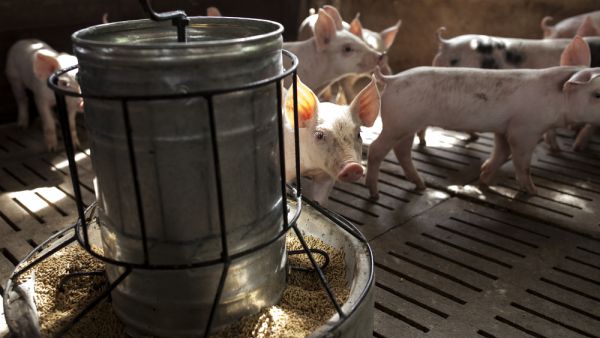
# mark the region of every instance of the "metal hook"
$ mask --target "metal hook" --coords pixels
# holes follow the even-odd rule
[[[189,25],[189,19],[184,11],[180,10],[166,12],[160,13],[156,13],[152,8],[149,0],[140,0],[140,4],[148,16],[149,15],[152,20],[157,21],[161,21],[172,20],[172,24],[177,27],[178,42],[187,42],[186,30],[186,26]]]

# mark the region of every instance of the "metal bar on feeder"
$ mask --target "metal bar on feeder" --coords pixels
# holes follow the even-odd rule
[[[76,323],[91,310],[95,307],[104,299],[108,297],[113,289],[115,288],[131,273],[132,269],[130,268],[126,268],[122,275],[119,276],[114,282],[110,284],[108,288],[105,290],[93,300],[87,304],[85,308],[74,317],[64,326],[61,329],[55,336],[55,338],[62,337]]]
[[[300,150],[299,131],[298,108],[297,89],[298,79],[297,70],[293,70],[293,98],[294,120],[294,129],[295,151],[296,179],[297,191],[297,195],[302,195],[301,183],[300,160]]]
[[[287,229],[289,225],[288,217],[287,202],[286,176],[285,155],[285,142],[283,121],[282,90],[282,83],[281,79],[275,82],[276,88],[277,98],[276,105],[278,130],[279,146],[279,159],[280,165],[281,187],[282,200],[283,218],[284,222],[283,225],[283,229]]]
[[[187,42],[186,28],[189,24],[189,19],[184,11],[179,10],[166,12],[158,13],[153,10],[149,0],[140,0],[140,3],[143,9],[150,18],[155,21],[162,21],[171,20],[173,25],[177,27],[177,34],[178,42]]]
[[[211,311],[210,312],[209,317],[205,331],[204,338],[208,338],[210,334],[212,325],[213,324],[217,308],[220,301],[224,286],[229,270],[230,262],[228,261],[224,263],[222,274],[219,282],[213,303],[211,307]]]
[[[219,152],[215,118],[213,100],[213,96],[206,96],[207,103],[210,129],[210,134],[212,149],[214,169],[216,178],[215,181],[217,192],[217,197],[219,221],[221,240],[221,251],[222,249],[221,257],[224,262],[228,262],[229,258],[229,253],[227,239],[227,231],[224,207],[223,203],[223,192],[221,172],[221,168]]]
[[[142,240],[142,246],[144,258],[144,265],[150,265],[145,221],[143,203],[141,193],[140,184],[138,176],[138,171],[135,152],[132,137],[132,132],[131,121],[127,101],[123,99],[122,103],[123,117],[127,142],[127,146],[131,169],[132,179],[134,187],[136,201],[136,205]]]
[[[298,228],[296,223],[292,227],[296,235],[308,257],[313,267],[316,271],[323,287],[325,288],[327,294],[335,308],[341,319],[346,317],[345,312],[343,312],[332,291],[327,280],[326,279],[322,270],[318,265],[309,248],[302,234]]]
[[[55,92],[56,103],[59,119],[61,126],[68,162],[71,179],[76,200],[76,204],[78,215],[82,223],[84,239],[87,247],[85,248],[89,249],[89,244],[87,228],[83,203],[83,199],[80,187],[80,183],[77,165],[75,159],[75,151],[71,135],[65,96],[61,93]],[[49,81],[53,78],[51,77]]]

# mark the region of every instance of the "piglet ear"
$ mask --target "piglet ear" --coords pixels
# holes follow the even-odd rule
[[[323,9],[333,20],[337,31],[338,30],[342,30],[343,28],[343,21],[341,16],[339,12],[336,7],[329,5],[325,5],[324,7],[323,5]]]
[[[212,17],[221,17],[222,15],[220,11],[217,7],[212,6],[207,8],[207,16]]]
[[[388,28],[380,32],[385,48],[386,51],[390,48],[394,41],[396,37],[398,31],[402,23],[402,20],[398,20],[398,21],[395,25]]]
[[[314,32],[317,51],[321,51],[325,49],[328,44],[335,38],[336,34],[336,30],[334,22],[330,15],[326,13],[323,9],[319,9],[318,18],[315,25]]]
[[[354,19],[352,20],[349,31],[361,39],[363,38],[362,24],[359,18],[360,17],[360,13],[357,13]]]
[[[374,75],[372,75],[371,82],[359,92],[350,105],[350,110],[357,115],[363,126],[372,127],[379,113],[381,102],[379,91],[377,87]]]
[[[600,70],[593,68],[584,69],[579,71],[574,74],[567,80],[563,86],[563,92],[566,92],[576,88],[576,87],[587,84],[596,78],[600,76]]]
[[[573,39],[565,49],[561,55],[560,64],[562,66],[582,66],[589,67],[591,64],[591,54],[590,49],[588,45],[581,37],[577,35]]]
[[[310,88],[300,81],[298,77],[297,86],[298,108],[298,128],[305,128],[311,121],[316,120],[317,112],[318,100],[316,96]],[[294,111],[293,88],[290,87],[286,95],[285,112],[288,123],[293,126],[294,124]]]
[[[600,35],[600,31],[599,30],[594,24],[590,16],[589,15],[584,18],[584,20],[578,29],[576,35],[583,36],[581,37],[590,36],[596,36]]]
[[[57,58],[57,55],[43,50],[41,50],[36,53],[33,63],[34,72],[37,78],[41,80],[46,81],[52,73],[60,69],[60,65]]]

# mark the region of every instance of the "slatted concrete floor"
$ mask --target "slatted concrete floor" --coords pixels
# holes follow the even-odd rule
[[[600,221],[598,214],[600,199],[600,138],[592,140],[589,152],[577,153],[567,150],[572,142],[572,132],[561,131],[558,138],[564,151],[551,154],[543,144],[538,146],[533,164],[534,179],[540,190],[539,196],[518,195],[510,162],[504,166],[490,190],[479,192],[476,187],[480,165],[492,150],[493,138],[484,133],[475,142],[468,142],[466,134],[433,129],[428,132],[428,147],[415,145],[413,155],[418,169],[427,181],[428,189],[419,193],[406,181],[393,155],[388,156],[380,177],[381,198],[376,202],[369,200],[367,189],[361,184],[337,184],[326,205],[354,221],[371,241],[376,259],[376,300],[374,337],[595,337],[600,336],[600,240]],[[13,126],[0,127],[0,282],[3,286],[15,263],[36,245],[58,229],[72,223],[76,217],[73,195],[65,157],[61,152],[50,154],[45,151],[38,125],[24,132]],[[93,175],[88,152],[79,152],[78,159],[82,181],[81,189],[87,204],[93,201]],[[367,143],[376,136],[376,130],[363,133]]]

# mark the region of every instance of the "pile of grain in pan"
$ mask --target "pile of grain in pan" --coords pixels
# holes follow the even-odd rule
[[[62,289],[58,289],[61,278],[70,273],[88,271],[100,271],[105,270],[102,262],[92,257],[76,243],[72,243],[54,254],[33,268],[31,272],[22,277],[21,280],[30,277],[32,273],[35,278],[35,292],[34,299],[39,317],[40,331],[44,337],[52,336],[59,330],[88,303],[101,293],[106,285],[106,279],[104,275],[82,276],[65,280]]]
[[[255,337],[304,337],[326,322],[329,318],[335,314],[335,310],[316,273],[292,270],[288,278],[288,285],[279,304],[270,307],[255,315],[245,317],[238,323],[215,335],[220,338]],[[349,291],[345,277],[344,251],[333,248],[314,237],[306,236],[305,238],[310,248],[323,250],[329,254],[330,263],[324,272],[332,290],[339,304],[343,304],[348,299]],[[309,259],[306,255],[294,255],[289,258],[291,264],[295,266],[311,267]],[[288,250],[301,250],[301,245],[294,234],[288,234],[287,243]],[[323,258],[318,255],[314,255],[319,265],[323,265]]]
[[[279,304],[270,307],[255,315],[244,317],[234,325],[214,335],[215,338],[250,337],[304,337],[326,322],[336,312],[315,272],[306,272],[293,270],[288,279],[288,285]],[[52,336],[71,318],[75,315],[92,299],[99,295],[107,285],[105,276],[90,276],[72,279],[64,285],[63,291],[57,290],[60,278],[70,272],[103,270],[103,263],[92,257],[77,244],[71,244],[32,269],[36,277],[36,292],[35,301],[38,309],[42,334],[46,337]],[[124,326],[113,312],[110,301],[104,300],[84,317],[66,333],[64,337],[127,337]],[[330,263],[324,272],[333,292],[341,305],[348,299],[349,291],[345,278],[345,265],[343,252],[332,247],[313,237],[305,237],[310,248],[321,249],[329,254]],[[296,266],[311,267],[307,255],[290,256],[290,263]],[[301,246],[294,234],[290,234],[287,239],[288,250],[300,250]],[[318,264],[323,265],[323,258],[315,254]]]

